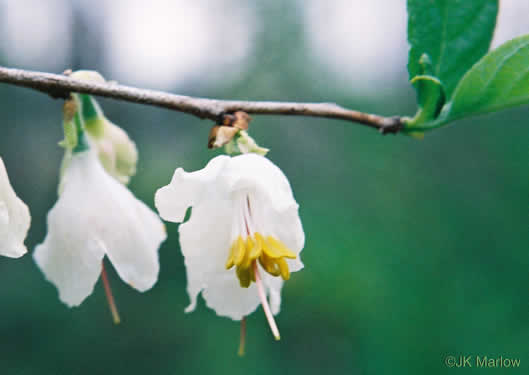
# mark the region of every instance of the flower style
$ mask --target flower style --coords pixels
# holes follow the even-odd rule
[[[298,256],[304,245],[304,234],[298,212],[298,205],[293,196],[288,180],[279,168],[266,158],[255,154],[245,154],[234,157],[219,156],[211,160],[204,169],[188,174],[180,168],[176,170],[170,184],[158,190],[155,197],[155,204],[162,218],[169,221],[183,222],[188,207],[192,207],[191,219],[179,227],[180,241],[186,265],[188,283],[187,288],[191,302],[185,312],[195,310],[198,293],[202,293],[208,307],[212,308],[218,315],[240,320],[254,311],[261,302],[275,337],[279,340],[279,333],[272,316],[279,312],[281,299],[280,294],[283,281],[289,279],[290,273],[304,268]],[[268,306],[267,294],[270,300],[271,312]]]
[[[24,244],[24,240],[27,234],[30,224],[31,219],[29,210],[25,203],[15,194],[9,180],[5,166],[1,157],[0,160],[0,255],[14,258],[18,258],[25,254],[27,250]]]
[[[58,289],[60,299],[69,306],[77,306],[92,292],[101,272],[103,256],[107,255],[122,280],[141,292],[150,289],[156,282],[159,270],[158,247],[166,238],[164,226],[158,216],[143,203],[134,197],[130,191],[107,173],[101,165],[95,152],[89,150],[72,154],[65,168],[61,183],[61,192],[58,200],[47,216],[48,232],[43,243],[38,245],[34,253],[34,259],[45,275]]]

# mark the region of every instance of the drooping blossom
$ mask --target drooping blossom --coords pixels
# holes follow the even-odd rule
[[[88,150],[71,154],[63,172],[59,198],[47,216],[48,231],[43,243],[37,246],[33,255],[35,260],[47,279],[57,287],[61,301],[70,306],[77,306],[91,293],[102,271],[102,259],[107,256],[122,280],[134,288],[142,292],[151,288],[157,280],[159,270],[158,249],[166,237],[164,225],[155,213],[142,202],[134,197],[128,189],[105,171],[93,150]]]
[[[176,170],[170,184],[158,190],[155,197],[155,204],[162,218],[174,222],[183,222],[188,208],[192,208],[190,219],[179,227],[181,249],[185,258],[187,277],[187,289],[191,302],[186,311],[194,311],[197,301],[200,292],[207,305],[219,315],[239,320],[252,313],[261,303],[265,311],[275,337],[279,339],[279,333],[272,316],[280,311],[282,281],[290,279],[290,273],[304,268],[299,256],[304,244],[304,234],[298,212],[298,207],[287,179],[280,169],[265,157],[254,154],[245,154],[234,157],[218,156],[211,160],[204,169],[189,173],[180,168]]]

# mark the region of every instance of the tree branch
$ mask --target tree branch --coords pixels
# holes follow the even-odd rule
[[[305,116],[338,119],[346,120],[366,125],[379,130],[382,134],[399,132],[402,128],[402,119],[398,117],[385,117],[346,109],[333,103],[308,103],[286,102],[218,100],[177,95],[164,92],[138,88],[112,83],[95,83],[73,79],[63,75],[0,67],[0,82],[31,88],[46,93],[54,98],[68,98],[71,92],[88,94],[161,107],[186,113],[202,118],[206,118],[221,123],[223,116],[238,111],[243,111],[249,114]]]

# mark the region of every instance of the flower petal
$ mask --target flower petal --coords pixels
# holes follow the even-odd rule
[[[211,279],[208,287],[204,289],[202,294],[207,306],[215,311],[217,315],[227,317],[237,321],[254,312],[260,304],[256,284],[252,283],[248,288],[241,288],[239,281],[235,275],[235,271],[231,269],[231,272],[217,275],[217,277]]]
[[[215,182],[220,171],[224,170],[225,164],[231,159],[227,156],[222,155],[213,159],[201,170],[189,173],[180,168],[176,169],[170,184],[157,190],[155,197],[155,205],[161,217],[165,220],[175,222],[183,222],[187,208],[193,206],[202,200],[208,191],[215,188]]]
[[[0,157],[0,255],[17,258],[25,254],[27,250],[23,244],[30,226],[31,217],[27,206],[21,199],[17,197],[11,185],[2,159]]]
[[[297,205],[293,197],[292,191],[288,180],[280,169],[266,157],[251,153],[232,157],[228,166],[219,177],[220,181],[216,184],[225,184],[228,191],[233,192],[243,190],[247,190],[264,199],[278,211],[287,209],[293,204]]]
[[[64,208],[56,204],[48,215],[48,224],[50,231],[43,243],[37,246],[33,254],[35,261],[46,277],[51,282],[58,288],[60,300],[70,307],[79,305],[85,298],[91,294],[101,272],[101,263],[105,253],[103,249],[95,239],[85,238],[80,238],[79,234],[69,230],[71,224],[68,220],[68,216],[63,215]],[[68,238],[72,240],[69,244]]]
[[[62,300],[69,305],[77,305],[90,294],[100,273],[102,256],[107,255],[121,278],[139,291],[144,291],[152,287],[157,279],[159,268],[157,249],[166,237],[163,224],[154,212],[134,197],[130,191],[104,171],[93,151],[73,155],[63,177],[62,192],[57,203],[48,214],[48,233],[43,244],[37,247],[34,256],[47,278],[57,286]]]

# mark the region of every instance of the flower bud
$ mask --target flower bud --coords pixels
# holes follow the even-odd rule
[[[213,148],[218,148],[223,146],[230,142],[233,138],[239,131],[239,129],[231,126],[216,125],[211,128],[208,140],[208,148],[212,149]]]
[[[138,158],[138,152],[135,144],[129,137],[125,131],[108,120],[97,102],[92,96],[84,94],[76,94],[77,101],[80,105],[84,127],[92,145],[97,149],[100,161],[107,172],[123,184],[128,184],[130,177],[136,173],[136,166]],[[96,74],[96,78],[101,75],[94,72],[90,72]],[[71,75],[74,75],[80,72],[76,72]]]
[[[102,136],[93,140],[97,148],[99,158],[104,167],[107,172],[123,184],[127,184],[132,176],[136,173],[136,166],[138,158],[138,153],[135,143],[130,139],[125,131],[105,118],[103,132]]]

